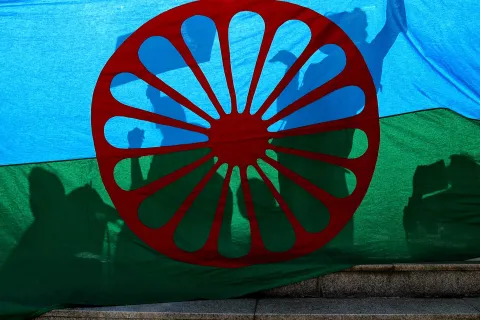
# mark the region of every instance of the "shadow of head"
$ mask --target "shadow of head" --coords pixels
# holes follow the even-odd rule
[[[32,169],[28,178],[29,182],[30,199],[30,203],[33,216],[37,218],[41,215],[52,214],[59,206],[65,198],[65,189],[59,178],[53,173],[38,167]]]
[[[366,14],[363,10],[359,8],[355,8],[352,12],[331,13],[327,13],[325,16],[339,26],[350,38],[355,44],[367,42],[366,41],[368,35],[367,30],[368,23]]]
[[[155,88],[151,86],[147,86],[146,95],[150,102],[153,108],[154,113],[185,122],[186,120],[186,116],[184,111],[181,105],[168,96],[164,95],[162,96],[160,91]],[[158,129],[162,129],[162,125],[157,124],[154,126]]]

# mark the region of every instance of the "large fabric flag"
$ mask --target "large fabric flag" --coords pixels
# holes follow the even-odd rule
[[[480,5],[477,0],[445,1],[290,0],[109,1],[9,0],[0,3],[0,318],[29,318],[51,309],[77,305],[114,305],[236,297],[345,269],[356,264],[414,262],[458,262],[480,257],[480,50]]]

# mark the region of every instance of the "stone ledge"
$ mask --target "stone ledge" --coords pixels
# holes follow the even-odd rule
[[[480,271],[480,263],[476,262],[475,263],[443,264],[396,264],[374,265],[364,265],[356,266],[352,268],[342,271],[343,272],[359,272],[363,271],[372,272],[381,272],[402,271],[406,272],[417,271]]]
[[[334,274],[323,277],[319,280],[319,295],[330,298],[349,297],[462,297],[475,297],[480,296],[480,273],[477,271],[433,271],[423,272],[419,271],[403,272],[380,272],[344,273]]]
[[[480,305],[480,299],[408,299],[378,298],[356,299],[331,299],[315,298],[313,299],[265,299],[255,300],[251,299],[189,302],[117,307],[110,307],[56,310],[44,315],[38,319],[147,319],[172,320],[237,320],[333,320],[354,320],[358,319],[367,320],[385,319],[396,320],[423,320],[480,319],[480,310],[476,308]]]
[[[257,301],[253,299],[239,299],[235,300],[199,301],[155,304],[113,307],[84,308],[55,310],[41,316],[37,319],[158,319],[173,320],[177,319],[188,320],[253,320]]]
[[[251,295],[254,297],[270,297],[281,298],[279,297],[292,298],[321,297],[319,285],[321,279],[317,278],[312,279],[289,285],[276,288],[269,290],[264,291]]]
[[[262,320],[305,320],[370,319],[450,319],[480,319],[480,312],[469,303],[461,299],[408,299],[369,298],[365,299],[272,299],[259,301],[255,315],[255,319]]]
[[[277,298],[284,297],[294,298],[317,297],[335,298],[348,297],[475,297],[480,296],[480,264],[424,264],[420,265],[410,264],[378,265],[359,266],[343,271],[294,284],[260,292],[251,297],[273,297]]]

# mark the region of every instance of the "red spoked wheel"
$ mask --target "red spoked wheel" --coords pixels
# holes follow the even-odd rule
[[[293,4],[271,0],[226,1],[222,0],[203,0],[178,7],[161,14],[146,23],[128,38],[112,56],[100,74],[93,97],[92,108],[92,129],[99,167],[104,184],[115,206],[128,227],[149,246],[173,259],[193,264],[223,267],[235,267],[283,261],[306,255],[322,247],[334,238],[350,220],[365,196],[373,175],[377,159],[379,144],[379,118],[375,86],[363,57],[354,44],[342,30],[328,19],[309,9]],[[220,115],[216,120],[147,70],[138,57],[138,51],[143,42],[151,36],[161,36],[170,40],[189,66]],[[228,35],[229,23],[233,16],[242,11],[257,12],[265,21],[265,31],[249,90],[245,112],[238,113],[231,66]],[[225,74],[232,104],[232,112],[228,115],[221,106],[202,71],[182,38],[181,25],[187,19],[197,14],[211,18],[216,23]],[[271,45],[277,29],[288,20],[301,20],[309,26],[312,36],[306,48],[256,113],[252,115],[250,111],[255,92]],[[108,144],[104,134],[104,128],[108,120],[119,115],[201,133],[209,137],[207,142],[183,145],[138,149],[120,149]],[[205,128],[127,106],[117,101],[110,92],[111,80],[117,75],[125,72],[132,73],[210,123],[210,128]],[[327,44],[335,44],[342,48],[346,56],[346,66],[338,76],[289,105],[268,120],[262,120],[262,116],[275,101],[306,62],[318,49]],[[225,163],[229,166],[223,185],[208,240],[200,250],[193,252],[184,251],[175,245],[174,234],[188,209],[219,167]],[[353,117],[277,132],[269,132],[268,128],[279,120],[335,91],[347,86],[358,86],[366,96],[363,111]],[[264,182],[285,214],[295,233],[295,242],[292,248],[285,252],[272,252],[266,249],[262,240],[246,170],[252,166],[259,172]],[[137,190],[125,191],[118,186],[114,178],[114,168],[121,160],[150,155],[162,155],[207,147],[211,151],[203,157]],[[250,224],[251,248],[248,254],[240,258],[228,258],[221,255],[218,250],[220,227],[233,167],[239,168],[247,215]],[[187,196],[174,216],[163,227],[154,229],[143,224],[138,216],[139,207],[145,199],[214,158],[218,159],[216,163]],[[357,184],[353,193],[346,198],[336,198],[286,167],[279,162],[266,156],[268,149],[316,161],[330,163],[351,170],[356,176]],[[307,232],[298,221],[282,196],[271,183],[258,164],[258,159],[262,159],[325,205],[330,213],[330,220],[326,229],[316,233]],[[362,129],[368,138],[368,148],[362,156],[351,159],[272,145],[269,140],[327,132],[342,129]]]

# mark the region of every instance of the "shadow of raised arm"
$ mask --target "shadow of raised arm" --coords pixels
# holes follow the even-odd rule
[[[386,19],[385,24],[382,29],[371,43],[371,45],[376,53],[383,58],[384,58],[395,42],[399,34],[407,31],[407,22],[406,15],[405,4],[404,0],[387,0]]]

